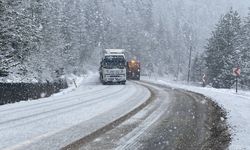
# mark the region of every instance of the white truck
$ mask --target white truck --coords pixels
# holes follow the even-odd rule
[[[100,63],[99,74],[100,72],[100,80],[104,85],[109,83],[111,84],[115,83],[122,84],[126,84],[126,65],[125,50],[121,49],[105,49],[103,52],[102,59]]]

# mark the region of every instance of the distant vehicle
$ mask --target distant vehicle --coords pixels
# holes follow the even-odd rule
[[[141,70],[140,66],[140,62],[136,60],[131,60],[127,62],[127,79],[138,80],[140,80],[140,73],[141,72],[140,68]]]
[[[104,85],[110,83],[126,84],[126,65],[125,50],[121,49],[105,49],[103,52],[102,61],[101,59],[99,71],[100,75],[100,80]]]

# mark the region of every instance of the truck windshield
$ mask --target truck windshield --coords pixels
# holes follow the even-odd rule
[[[126,61],[125,60],[123,56],[106,56],[104,60],[103,61],[103,66],[106,68],[124,68],[125,66]]]

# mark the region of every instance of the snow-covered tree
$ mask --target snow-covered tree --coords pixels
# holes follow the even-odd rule
[[[207,49],[206,54],[207,54],[206,59],[206,63],[208,70],[208,77],[210,82],[212,83],[213,87],[222,88],[230,88],[234,83],[234,78],[232,75],[232,68],[236,67],[238,66],[239,54],[236,49],[239,45],[239,37],[241,30],[241,19],[239,15],[236,11],[234,11],[231,9],[228,13],[221,18],[215,29],[215,31],[213,31],[212,36],[209,40],[206,49]]]
[[[244,24],[242,28],[242,33],[240,42],[240,46],[238,50],[240,51],[241,57],[240,62],[241,62],[239,66],[241,69],[241,75],[240,80],[241,78],[241,84],[245,85],[249,87],[250,87],[250,11],[247,18],[246,16],[246,20],[245,18]]]
[[[84,59],[89,60],[89,59],[94,51],[101,43],[102,46],[106,45],[104,44],[105,36],[105,30],[107,29],[108,23],[108,19],[105,15],[103,8],[102,1],[100,0],[88,0],[86,3],[84,11],[84,15],[85,19],[84,22],[85,38],[85,42],[86,42],[81,54],[81,59],[84,60]]]
[[[15,40],[18,38],[17,32],[19,32],[16,30],[17,26],[15,23],[16,18],[20,16],[16,10],[12,7],[18,6],[20,2],[9,2],[5,0],[1,0],[0,3],[0,59],[1,63],[0,70],[3,71],[7,71],[13,66],[17,65],[15,62],[15,54],[17,53],[18,43],[19,41]]]
[[[36,44],[37,40],[36,28],[33,21],[25,12],[27,7],[24,4],[24,2],[18,0],[16,1],[1,1],[1,20],[1,33],[0,38],[1,42],[1,61],[3,64],[3,68],[12,72],[23,74],[26,74],[27,71],[25,65],[25,61],[26,63],[30,54],[31,50],[33,50]],[[13,67],[17,67],[19,69],[13,69]]]
[[[8,37],[8,32],[7,34],[8,27],[6,23],[6,16],[7,12],[6,8],[6,4],[4,0],[0,0],[0,64],[1,62],[0,71],[0,75],[2,76],[4,72],[8,69],[9,59],[10,57],[11,59],[12,55],[8,48],[9,47],[8,40],[10,40],[6,37]]]
[[[79,72],[87,69],[86,65],[97,68],[100,60],[100,50],[106,48],[123,48],[127,50],[128,59],[135,58],[141,60],[142,71],[152,70],[154,73],[164,75],[174,75],[180,79],[186,79],[188,64],[189,50],[190,46],[195,47],[194,53],[202,53],[204,50],[204,41],[216,19],[225,9],[218,9],[215,13],[214,8],[221,8],[226,1],[222,2],[208,2],[204,0],[194,2],[191,0],[168,0],[170,1],[160,0],[156,1],[150,0],[88,0],[48,0],[44,1],[40,0],[0,0],[0,55],[1,63],[0,70],[5,70],[10,72],[10,76],[20,75],[24,78],[34,77],[38,80],[53,80],[56,76],[55,72],[64,68],[66,73]],[[241,40],[242,47],[237,48],[237,53],[242,51],[244,40]],[[242,62],[232,62],[235,64]]]
[[[191,71],[191,81],[196,82],[201,82],[202,80],[202,78],[205,73],[206,76],[206,71],[205,60],[203,55],[199,55],[197,54],[194,59],[192,64]]]

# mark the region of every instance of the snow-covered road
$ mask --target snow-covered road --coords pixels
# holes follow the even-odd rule
[[[149,82],[141,81],[137,83],[147,87],[151,90],[153,96],[151,103],[137,113],[118,125],[108,129],[90,140],[80,142],[73,146],[68,148],[73,149],[88,150],[92,149],[97,150],[108,150],[112,149],[121,150],[131,150],[176,149],[186,150],[206,149],[219,150],[227,149],[230,141],[230,137],[225,122],[219,120],[220,118],[226,116],[222,114],[223,111],[211,100],[199,94],[196,94],[192,92],[187,92],[184,90],[176,90],[161,84],[156,84]],[[221,135],[219,136],[213,136],[215,135]]]
[[[204,88],[185,84],[186,83],[180,83],[169,80],[165,78],[160,78],[150,79],[144,76],[144,80],[150,81],[156,83],[166,85],[170,87],[180,89],[184,89],[188,91],[191,91],[202,94],[212,99],[228,112],[227,116],[228,118],[228,122],[230,125],[231,129],[232,139],[231,143],[229,147],[230,150],[249,150],[250,148],[250,93],[249,91],[245,91],[239,90],[238,94],[237,92],[236,94],[235,89],[217,89],[209,87]],[[220,118],[223,119],[224,121],[224,118]]]
[[[126,86],[122,85],[104,86],[99,83],[97,75],[86,78],[79,87],[69,92],[57,94],[51,97],[38,100],[5,105],[0,107],[0,149],[57,149],[66,145],[80,138],[89,134],[99,128],[111,122],[134,109],[147,100],[150,96],[150,91],[145,87],[129,82]]]

